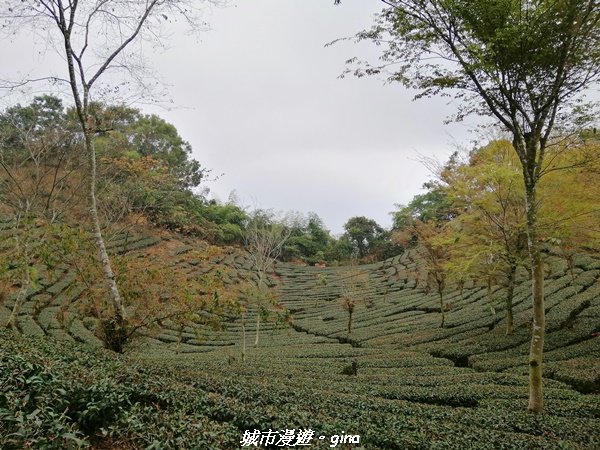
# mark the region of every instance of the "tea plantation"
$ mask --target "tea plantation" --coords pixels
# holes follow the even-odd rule
[[[309,446],[292,445],[288,448],[409,449],[600,449],[600,256],[580,255],[575,261],[574,280],[562,259],[549,248],[545,250],[547,334],[545,349],[545,413],[539,416],[527,413],[527,359],[530,331],[530,288],[525,270],[521,274],[514,301],[514,334],[505,336],[504,288],[469,282],[460,290],[452,287],[446,294],[446,325],[441,329],[439,298],[419,281],[420,261],[413,251],[382,262],[356,267],[310,267],[278,263],[268,282],[277,288],[288,319],[261,323],[259,344],[254,347],[254,308],[244,323],[249,349],[241,360],[242,322],[226,317],[220,330],[198,323],[181,329],[165,320],[160,329],[138,337],[122,356],[104,349],[96,334],[96,319],[81,314],[82,292],[73,268],[65,265],[49,271],[41,267],[42,281],[30,292],[18,318],[19,333],[0,331],[0,448],[232,449],[247,448],[240,445],[245,430],[314,430]],[[242,252],[232,249],[206,269],[183,258],[198,242],[170,240],[167,264],[192,277],[208,270],[227,269],[226,283],[252,278],[252,264]],[[163,239],[129,235],[112,241],[110,251],[143,255],[151,249],[166,245]],[[341,298],[350,292],[357,299],[348,333],[349,310],[342,308]],[[333,444],[330,436],[360,435],[360,443]],[[0,320],[7,320],[14,296],[0,305]],[[284,448],[273,443],[262,447]]]

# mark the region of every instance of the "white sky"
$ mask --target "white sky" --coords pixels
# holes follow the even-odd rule
[[[169,85],[170,96],[176,108],[169,110],[140,107],[144,112],[155,112],[176,126],[183,138],[191,143],[194,157],[216,174],[225,174],[208,185],[213,196],[225,202],[233,189],[243,204],[285,211],[316,212],[332,232],[340,233],[346,220],[353,216],[364,215],[387,227],[391,225],[389,214],[395,203],[408,203],[428,178],[428,172],[418,161],[419,154],[446,160],[457,143],[467,145],[471,137],[467,124],[444,125],[443,120],[455,110],[440,98],[411,102],[414,94],[397,85],[384,85],[380,78],[337,78],[344,68],[346,60],[354,56],[378,57],[379,48],[366,44],[358,46],[346,41],[325,49],[326,43],[340,37],[349,36],[372,25],[372,15],[384,6],[378,0],[347,0],[335,8],[332,0],[237,0],[237,6],[214,10],[207,20],[213,28],[198,39],[174,29],[167,52],[150,56],[151,65]],[[13,62],[0,68],[0,77],[52,63],[38,53],[43,47],[32,47],[26,36],[0,47],[0,59]]]

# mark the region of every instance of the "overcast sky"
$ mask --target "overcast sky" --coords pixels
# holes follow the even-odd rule
[[[387,228],[391,225],[390,213],[396,203],[408,203],[428,178],[428,173],[418,160],[420,154],[445,160],[458,144],[467,145],[472,137],[468,123],[444,125],[442,121],[455,110],[442,99],[411,100],[414,94],[397,85],[386,85],[378,78],[338,78],[349,58],[359,56],[375,59],[379,53],[376,46],[344,42],[325,48],[327,42],[350,35],[370,26],[373,14],[382,8],[378,0],[347,0],[335,8],[332,0],[238,0],[236,6],[215,10],[206,18],[212,29],[196,39],[174,28],[168,51],[150,56],[152,65],[168,84],[174,108],[169,110],[140,107],[144,111],[157,113],[176,126],[183,138],[191,143],[194,157],[221,177],[207,185],[213,197],[226,201],[234,189],[242,204],[285,211],[316,212],[332,232],[340,233],[346,220],[354,216],[368,216]],[[25,36],[0,51],[3,61],[16,61],[11,67],[24,69],[31,64],[49,64],[33,51]]]

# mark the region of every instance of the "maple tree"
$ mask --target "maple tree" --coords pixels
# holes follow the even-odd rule
[[[513,320],[512,303],[516,281],[516,273],[519,266],[526,265],[527,257],[524,192],[518,161],[509,141],[499,140],[472,152],[468,162],[460,165],[453,172],[448,183],[447,193],[457,210],[461,211],[451,227],[454,245],[452,247],[450,264],[451,270],[476,278],[482,277],[487,280],[488,297],[495,278],[502,275],[506,289],[506,334],[513,334]]]
[[[448,240],[444,224],[432,220],[424,222],[413,217],[404,222],[404,230],[396,232],[394,236],[395,242],[407,247],[413,247],[421,257],[420,266],[415,269],[417,277],[420,277],[419,270],[424,270],[426,274],[425,282],[427,291],[434,290],[438,296],[440,308],[441,320],[440,327],[444,327],[446,319],[446,312],[447,306],[444,302],[444,295],[448,285],[449,272],[447,267],[450,257],[451,244]]]

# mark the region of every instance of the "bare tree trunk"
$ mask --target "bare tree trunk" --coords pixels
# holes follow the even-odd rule
[[[257,347],[259,342],[259,338],[260,322],[260,312],[257,312],[256,321],[256,333],[255,338],[254,347]]]
[[[440,290],[438,292],[440,300],[441,321],[440,327],[443,328],[445,324],[445,310],[443,298],[443,292],[444,291]]]
[[[96,184],[96,152],[94,143],[90,131],[86,129],[85,136],[86,149],[88,154],[89,172],[89,207],[93,228],[93,234],[101,263],[109,298],[115,310],[115,317],[117,324],[122,326],[127,317],[123,303],[110,262],[101,230],[97,209]]]
[[[102,234],[97,209],[96,185],[97,179],[97,170],[96,151],[93,136],[94,131],[92,119],[89,114],[89,90],[93,82],[107,68],[105,67],[89,82],[85,82],[85,74],[81,62],[81,53],[75,62],[75,53],[72,47],[72,28],[74,24],[74,16],[77,5],[71,5],[71,20],[68,24],[61,4],[60,27],[64,39],[65,53],[69,75],[69,80],[78,117],[84,137],[88,161],[89,191],[89,208],[94,238],[103,271],[109,299],[115,310],[114,324],[118,330],[113,330],[126,335],[124,328],[126,317],[126,313],[110,262]],[[82,93],[80,94],[77,83],[78,79],[75,68],[76,61],[78,65],[82,84]],[[148,11],[140,23],[146,20]],[[131,39],[135,38],[136,32]]]
[[[545,328],[544,287],[544,273],[537,232],[537,204],[535,183],[526,183],[526,204],[528,244],[531,261],[533,313],[533,322],[529,361],[529,399],[528,410],[540,414],[543,410],[542,356],[543,351]]]
[[[352,326],[352,321],[353,311],[349,311],[349,315],[348,326],[348,334],[352,333],[351,332]]]
[[[246,348],[246,339],[245,320],[245,314],[242,314],[242,347],[241,358],[242,362],[245,362]]]
[[[513,335],[513,325],[514,321],[513,312],[513,303],[515,284],[516,270],[517,268],[515,264],[511,263],[509,270],[507,287],[506,300],[506,335]]]

